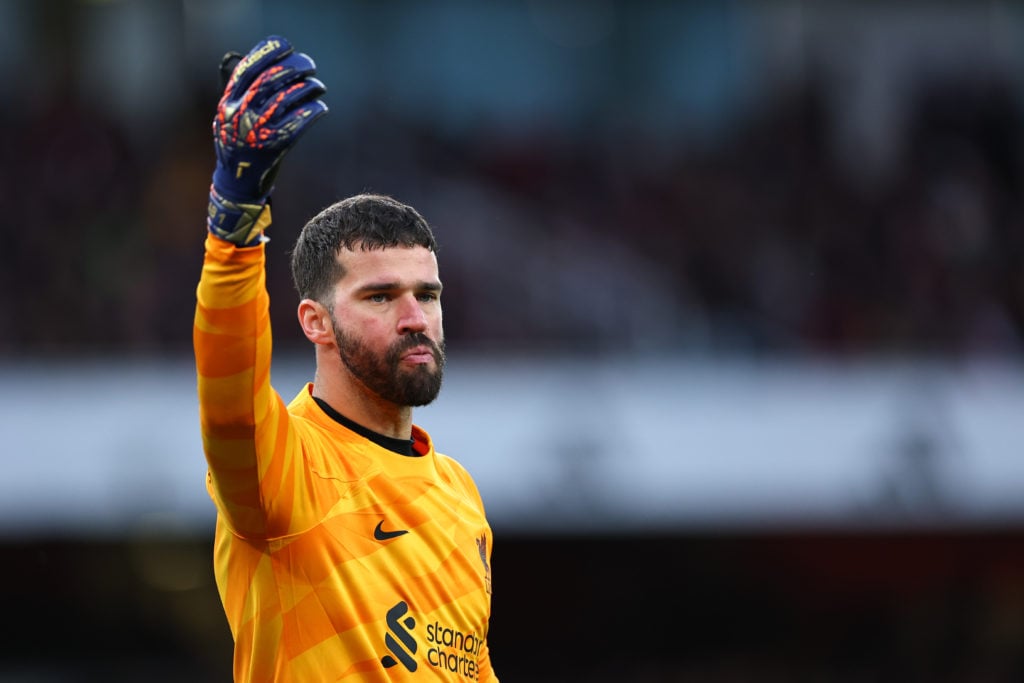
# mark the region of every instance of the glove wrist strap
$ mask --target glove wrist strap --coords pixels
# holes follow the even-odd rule
[[[216,191],[216,187],[211,184],[207,223],[209,231],[219,238],[233,243],[239,246],[253,246],[266,239],[262,232],[271,224],[271,211],[267,198],[252,203],[231,201]]]

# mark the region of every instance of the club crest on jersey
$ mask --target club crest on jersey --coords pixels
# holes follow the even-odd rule
[[[483,565],[485,573],[485,585],[488,595],[492,594],[491,573],[491,569],[487,557],[487,539],[486,534],[482,534],[479,538],[476,539],[476,543],[481,561]]]

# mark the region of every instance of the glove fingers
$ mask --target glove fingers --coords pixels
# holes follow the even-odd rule
[[[258,42],[240,62],[235,66],[230,79],[225,89],[225,96],[233,100],[246,91],[249,87],[268,67],[294,52],[292,46],[285,38],[278,36],[270,36]]]
[[[316,100],[303,105],[294,111],[276,125],[263,127],[258,131],[256,148],[260,149],[279,150],[278,154],[272,163],[258,179],[256,185],[257,195],[263,197],[269,195],[282,160],[295,143],[313,123],[327,113],[328,108],[322,101]]]
[[[316,121],[328,112],[328,107],[322,100],[315,100],[306,103],[293,111],[282,123],[279,128],[288,131],[288,136],[292,144]]]
[[[280,61],[267,67],[265,71],[261,73],[244,96],[249,100],[249,108],[258,108],[297,81],[301,81],[315,73],[315,64],[311,58],[304,54],[299,53],[289,55]]]
[[[255,150],[264,150],[284,149],[292,146],[301,133],[311,124],[321,116],[327,113],[327,106],[320,100],[312,100],[292,109],[285,109],[272,104],[260,117],[245,137],[246,145]]]
[[[265,111],[266,120],[272,125],[287,116],[301,105],[316,100],[326,92],[324,84],[317,79],[310,77],[302,81],[293,84],[284,91],[276,96],[268,105]]]
[[[304,80],[294,83],[277,93],[258,110],[253,113],[253,117],[249,122],[251,126],[248,142],[257,146],[276,147],[280,144],[293,144],[290,140],[295,129],[293,122],[301,122],[314,113],[321,114],[326,112],[326,106],[316,99],[327,90],[319,80],[309,77]],[[307,112],[301,112],[304,107]]]
[[[315,97],[325,91],[321,82],[311,77],[316,65],[308,55],[291,53],[278,62],[266,67],[255,79],[239,98],[232,100],[226,92],[218,108],[219,113],[215,123],[215,134],[227,145],[256,135],[256,130],[275,120],[280,120],[295,104]],[[264,140],[277,136],[273,130],[260,136]],[[256,142],[255,136],[250,142]]]

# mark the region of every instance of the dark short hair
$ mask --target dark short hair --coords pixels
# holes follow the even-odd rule
[[[345,273],[336,257],[341,248],[370,250],[401,246],[405,247],[422,246],[436,253],[437,245],[430,226],[419,212],[389,196],[376,194],[360,194],[340,201],[328,207],[308,221],[300,233],[291,255],[291,266],[294,285],[300,297],[323,301]]]

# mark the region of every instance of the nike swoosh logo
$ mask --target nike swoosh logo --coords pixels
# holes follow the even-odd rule
[[[374,538],[379,541],[386,541],[403,535],[408,533],[408,530],[402,530],[386,531],[382,528],[383,520],[376,525],[374,532]]]

